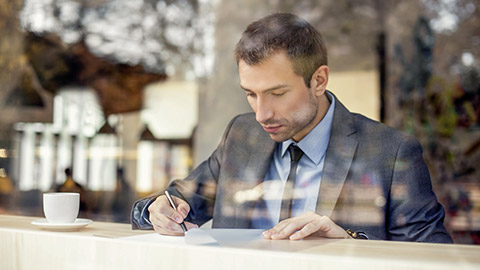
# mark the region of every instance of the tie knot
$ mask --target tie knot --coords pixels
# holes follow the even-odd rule
[[[291,161],[298,162],[304,153],[303,152],[298,146],[291,144],[288,149],[290,154]]]

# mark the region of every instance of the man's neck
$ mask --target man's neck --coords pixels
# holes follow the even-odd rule
[[[331,101],[331,97],[329,97],[327,92],[325,92],[322,96],[318,97],[318,110],[316,115],[312,122],[308,125],[307,132],[302,136],[297,138],[293,137],[292,140],[296,142],[298,142],[301,140],[322,121],[328,111]]]

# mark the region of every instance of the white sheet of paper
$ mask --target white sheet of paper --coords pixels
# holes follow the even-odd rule
[[[243,243],[257,241],[263,239],[262,232],[265,230],[253,229],[190,229],[185,236],[185,241],[187,244],[200,245],[216,245],[223,246],[231,244]]]
[[[185,236],[165,236],[157,233],[145,234],[120,238],[126,240],[159,243],[169,243],[183,245],[187,244],[192,245],[200,245],[223,246],[240,243],[244,243],[256,241],[263,239],[262,232],[265,230],[251,229],[190,229]]]

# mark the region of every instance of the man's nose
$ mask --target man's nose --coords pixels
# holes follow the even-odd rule
[[[273,118],[274,114],[272,109],[270,105],[267,101],[264,100],[259,98],[258,100],[257,98],[256,111],[256,118],[257,122],[262,123],[264,123]]]

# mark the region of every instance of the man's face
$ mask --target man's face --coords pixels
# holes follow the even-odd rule
[[[302,77],[294,73],[292,65],[285,52],[280,51],[257,65],[250,66],[241,60],[239,66],[240,86],[247,92],[247,99],[249,103],[256,115],[256,119],[270,135],[271,139],[277,142],[281,142],[290,139],[298,142],[319,123],[323,115],[320,115],[318,106],[319,102],[318,97],[314,95],[312,90],[306,86]]]

